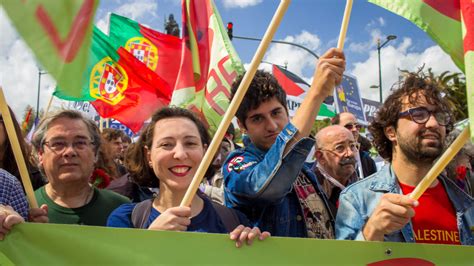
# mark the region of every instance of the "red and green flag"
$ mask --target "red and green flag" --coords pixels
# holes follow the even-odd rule
[[[184,38],[180,68],[177,82],[175,86],[171,103],[180,106],[190,109],[198,113],[205,119],[211,132],[215,132],[229,104],[230,92],[231,85],[237,76],[244,72],[243,66],[228,37],[220,16],[212,0],[182,0],[182,13]]]
[[[81,86],[82,74],[87,67],[89,50],[91,42],[91,35],[95,12],[99,1],[97,0],[91,0],[75,1],[71,0],[53,1],[42,0],[30,1],[2,0],[1,5],[8,15],[17,30],[31,49],[40,63],[56,80],[58,85],[63,88],[68,95],[77,96],[81,95]]]
[[[474,1],[470,0],[461,0],[461,15],[463,23],[462,25],[462,29],[464,44],[464,55],[465,69],[466,81],[468,109],[470,124],[471,139],[474,143]]]
[[[287,105],[289,112],[290,117],[293,117],[306,96],[306,93],[310,86],[308,83],[295,74],[287,70],[276,65],[273,65],[272,72],[278,82],[282,87],[285,91],[287,95]],[[323,102],[320,108],[317,119],[322,119],[335,116],[335,112],[334,107],[330,105]]]
[[[170,86],[144,64],[137,59],[123,48],[115,49],[110,43],[107,36],[98,29],[94,27],[92,46],[87,70],[84,74],[82,84],[83,84],[81,97],[75,98],[64,96],[64,92],[58,87],[55,93],[56,96],[67,100],[84,101],[91,101],[93,105],[102,118],[113,118],[121,122],[135,132],[139,130],[145,121],[159,108],[168,104],[170,100],[172,90]]]
[[[109,30],[110,39],[113,45],[117,48],[122,47],[132,54],[156,73],[163,79],[174,89],[180,66],[182,43],[182,39],[177,37],[159,32],[144,26],[128,18],[117,15],[112,13],[110,17]]]
[[[393,0],[389,1],[381,0],[368,0],[371,2],[387,9],[411,21],[423,30],[428,33],[431,37],[444,51],[450,55],[456,65],[465,73],[466,77],[468,108],[470,123],[471,137],[474,141],[474,51],[474,4],[473,0],[412,0],[408,1],[404,0]]]

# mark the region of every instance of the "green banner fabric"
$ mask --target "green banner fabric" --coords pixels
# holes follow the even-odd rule
[[[426,0],[368,0],[371,2],[389,10],[394,13],[408,19],[428,34],[445,52],[449,54],[456,65],[464,72],[463,48],[459,7],[459,0],[446,0],[442,1]]]
[[[14,0],[1,0],[1,5],[5,10],[17,30],[34,53],[39,62],[56,80],[58,85],[65,90],[72,96],[77,96],[81,94],[82,80],[82,75],[87,65],[89,49],[91,41],[91,35],[94,16],[99,0],[65,0],[57,1],[35,0],[22,1]]]
[[[0,241],[0,265],[170,265],[369,265],[373,266],[414,265],[420,266],[427,265],[473,265],[474,246],[461,246],[370,242],[271,237],[263,242],[257,241],[251,247],[245,246],[237,250],[227,235],[199,233],[154,231],[145,230],[69,225],[41,224],[25,224],[17,225],[4,241]]]
[[[465,54],[464,55],[465,66],[466,84],[468,109],[468,113],[470,124],[471,141],[474,142],[474,1],[470,0],[461,0],[460,3],[462,22],[462,27],[464,50]]]

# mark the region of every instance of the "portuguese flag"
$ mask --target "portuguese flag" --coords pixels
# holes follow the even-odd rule
[[[456,65],[465,73],[466,77],[468,108],[470,123],[471,138],[474,142],[474,41],[474,4],[473,0],[412,0],[408,1],[404,0],[394,0],[390,1],[378,0],[368,0],[371,2],[387,9],[411,21],[431,36],[439,45],[442,49],[450,55]]]
[[[82,96],[78,98],[66,97],[60,88],[56,89],[55,95],[63,99],[72,100],[91,101],[93,105],[102,118],[113,118],[119,121],[128,127],[134,132],[138,132],[144,121],[150,117],[152,113],[162,106],[166,106],[170,102],[171,90],[170,86],[157,75],[123,48],[116,49],[112,47],[107,36],[94,26],[92,43],[89,61],[87,69],[83,76]]]
[[[132,54],[138,59],[145,64],[162,78],[174,89],[180,66],[181,56],[181,51],[183,42],[180,38],[170,35],[162,33],[146,27],[128,18],[111,13],[110,17],[109,32],[110,40],[116,48],[122,47]]]

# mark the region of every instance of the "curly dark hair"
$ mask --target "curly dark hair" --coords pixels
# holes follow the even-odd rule
[[[236,116],[242,124],[246,127],[245,121],[247,117],[248,112],[257,108],[263,103],[275,97],[285,108],[288,115],[286,100],[286,94],[276,79],[273,75],[267,72],[258,69],[236,113]],[[233,99],[240,84],[242,80],[244,75],[238,77],[236,81],[233,84],[231,90],[231,99]]]
[[[152,168],[149,166],[144,147],[151,147],[152,145],[154,129],[157,122],[164,119],[177,117],[186,118],[192,121],[196,126],[200,135],[202,144],[208,146],[210,142],[210,136],[203,122],[192,112],[186,109],[175,107],[164,107],[153,114],[151,121],[143,130],[137,142],[130,145],[126,153],[125,160],[125,166],[129,173],[133,181],[139,185],[149,187],[159,187],[159,182]],[[206,176],[214,174],[212,167],[209,167]]]
[[[425,75],[421,69],[417,72],[407,72],[404,80],[392,87],[392,94],[387,97],[383,104],[377,112],[373,121],[369,126],[369,130],[374,138],[373,143],[381,157],[391,162],[392,160],[392,142],[386,136],[384,130],[386,128],[392,126],[396,129],[399,115],[403,106],[402,102],[407,95],[408,97],[408,102],[414,106],[421,101],[421,96],[424,96],[428,104],[437,106],[437,109],[450,113],[447,99],[443,97],[442,86],[429,76]],[[446,128],[447,134],[452,129],[453,123],[452,118]]]
[[[108,142],[110,142],[118,138],[123,138],[124,134],[125,135],[121,130],[113,128],[106,128],[102,130],[101,136]]]

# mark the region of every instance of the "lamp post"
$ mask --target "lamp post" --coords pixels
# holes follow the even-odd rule
[[[381,45],[380,42],[380,38],[377,39],[377,45],[378,57],[379,75],[379,91],[380,101],[382,104],[382,98],[383,100],[382,93],[382,84],[381,65],[381,58],[380,54],[381,48],[385,46],[388,42],[397,38],[397,36],[393,35],[388,35],[386,38],[385,43],[384,41]]]
[[[255,41],[262,41],[262,39],[258,38],[247,37],[241,36],[237,36],[233,35],[233,26],[234,26],[232,22],[228,22],[227,25],[227,32],[231,41],[234,39],[250,40]],[[317,59],[319,59],[319,56],[311,50],[308,48],[302,45],[291,42],[281,41],[275,40],[271,40],[272,43],[277,43],[290,45],[298,47],[306,51],[316,58]]]
[[[36,112],[36,116],[35,119],[39,119],[39,109],[40,93],[41,75],[47,74],[49,72],[43,71],[40,69],[38,69],[38,77],[39,75],[38,82],[37,99],[37,103],[36,108],[37,108]]]

